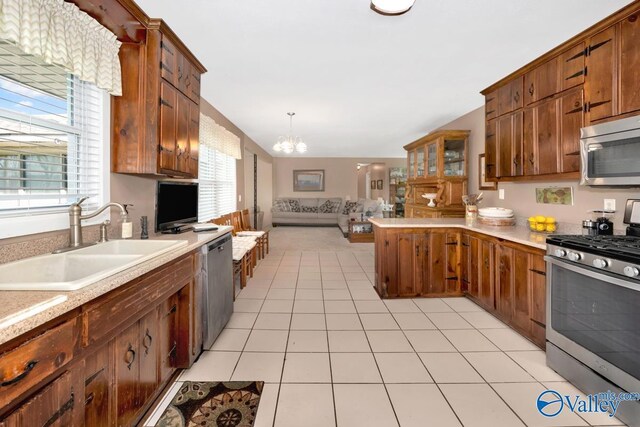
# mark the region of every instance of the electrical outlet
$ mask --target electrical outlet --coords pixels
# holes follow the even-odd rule
[[[240,193],[238,196],[238,202],[242,202],[242,196]]]
[[[615,211],[616,209],[616,199],[604,199],[604,210],[607,211]]]
[[[499,198],[500,200],[504,200],[505,198],[505,190],[503,189],[499,189]]]

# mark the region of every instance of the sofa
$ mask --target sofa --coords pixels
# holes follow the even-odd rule
[[[381,204],[377,200],[361,199],[357,201],[349,201],[343,202],[342,198],[289,198],[276,198],[271,209],[273,226],[284,225],[334,226],[338,225],[346,237],[349,222],[352,218],[358,220],[362,217],[383,217]]]
[[[272,214],[272,222],[273,226],[286,225],[334,226],[338,224],[338,218],[343,206],[342,198],[279,198],[275,199],[271,210]]]

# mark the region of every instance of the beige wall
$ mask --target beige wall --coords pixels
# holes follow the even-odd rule
[[[357,163],[385,163],[385,170],[380,173],[381,177],[376,179],[384,179],[384,198],[388,199],[388,167],[404,167],[406,163],[405,158],[350,158],[286,157],[274,157],[274,197],[338,197],[345,198],[348,194],[354,201],[358,196],[358,176]],[[325,169],[325,192],[293,192],[293,171],[298,169]],[[372,180],[374,175],[372,172]]]
[[[538,213],[542,215],[554,216],[561,222],[579,224],[582,220],[590,217],[587,211],[591,209],[602,209],[604,198],[616,199],[617,214],[615,218],[616,230],[622,232],[623,228],[622,220],[626,198],[640,198],[640,192],[636,189],[602,189],[580,186],[578,180],[571,181],[518,183],[499,183],[497,187],[505,190],[505,200],[499,200],[497,191],[484,191],[484,199],[483,206],[495,206],[513,208],[517,216],[527,217]],[[469,192],[473,193],[478,192],[478,155],[484,152],[485,134],[484,119],[486,115],[483,106],[445,125],[440,129],[471,129],[470,142]],[[543,204],[536,203],[535,194],[535,189],[539,187],[551,187],[554,186],[572,186],[574,193],[574,206]]]

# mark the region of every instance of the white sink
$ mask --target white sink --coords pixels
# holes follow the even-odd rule
[[[161,240],[157,241],[125,240],[116,240],[65,253],[44,255],[6,264],[0,266],[0,290],[72,291],[77,290],[162,254],[187,245],[187,241]]]

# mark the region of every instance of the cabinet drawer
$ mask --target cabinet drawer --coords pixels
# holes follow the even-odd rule
[[[61,367],[65,365],[72,359],[77,337],[75,330],[75,320],[71,320],[42,334],[14,349],[0,355],[0,407],[4,407],[25,392]]]
[[[100,300],[88,307],[83,316],[83,328],[84,336],[83,345],[87,346],[94,342],[98,342],[124,323],[131,320],[132,316],[136,316],[161,302],[162,298],[167,298],[171,293],[176,292],[193,278],[193,256],[191,255],[173,262],[160,270],[149,274],[133,282],[122,291],[117,290],[108,295],[105,299]]]

